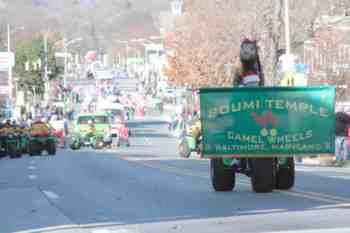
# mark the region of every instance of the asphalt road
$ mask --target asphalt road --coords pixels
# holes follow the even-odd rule
[[[239,232],[246,233],[277,232],[291,230],[307,230],[324,229],[311,232],[350,232],[350,169],[301,166],[297,166],[297,184],[293,190],[285,192],[278,191],[268,194],[257,194],[252,192],[249,179],[240,175],[234,192],[217,193],[213,191],[208,175],[208,161],[194,158],[188,160],[180,159],[176,152],[176,144],[174,139],[168,136],[165,126],[156,118],[144,118],[130,124],[134,133],[130,148],[122,148],[116,151],[95,151],[86,148],[79,151],[61,150],[56,157],[26,157],[15,160],[0,160],[0,233],[16,232],[89,233],[133,233],[198,232],[202,233],[213,232]]]

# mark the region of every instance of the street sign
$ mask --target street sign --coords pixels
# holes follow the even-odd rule
[[[0,52],[0,70],[7,70],[15,65],[15,58],[14,53],[10,52]]]
[[[238,88],[200,89],[200,98],[203,140],[203,156],[208,158],[213,157],[242,157],[251,155],[261,157],[274,155],[279,156],[285,155],[334,153],[335,131],[335,118],[334,109],[335,87],[300,87],[296,88],[280,87],[268,87],[264,88]]]

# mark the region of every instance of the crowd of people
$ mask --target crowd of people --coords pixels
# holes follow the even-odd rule
[[[32,129],[33,133],[37,128],[46,133],[49,132],[55,135],[59,140],[59,142],[64,148],[65,144],[65,138],[68,134],[69,111],[65,114],[62,108],[49,106],[43,107],[36,105],[28,110],[22,109],[19,114],[14,114],[13,117],[9,119],[3,118],[0,124],[0,134],[6,134],[15,132],[18,133],[29,133]],[[36,127],[41,124],[40,128]]]

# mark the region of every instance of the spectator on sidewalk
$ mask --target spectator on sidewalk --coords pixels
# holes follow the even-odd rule
[[[336,115],[336,131],[335,150],[335,154],[337,162],[337,163],[341,164],[348,159],[348,155],[349,151],[348,152],[347,142],[348,130],[350,127],[350,116],[344,112],[337,112]]]

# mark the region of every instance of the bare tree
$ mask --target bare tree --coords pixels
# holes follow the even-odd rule
[[[198,0],[187,1],[186,10],[186,14],[180,18],[176,28],[177,28],[172,46],[176,51],[174,56],[169,57],[170,68],[166,71],[173,83],[191,86],[195,88],[206,86],[228,86],[232,85],[232,77],[227,69],[234,64],[237,57],[239,45],[243,35],[250,33],[248,22],[243,20],[239,17],[239,8],[237,2],[226,0],[222,1]]]
[[[278,57],[285,47],[284,18],[284,0],[253,0],[249,1],[243,0],[229,1],[204,1],[188,0],[186,3],[186,10],[185,19],[183,25],[178,25],[179,28],[176,33],[176,42],[174,47],[177,51],[175,56],[170,58],[170,68],[173,64],[174,69],[185,69],[180,71],[173,70],[169,69],[169,74],[173,76],[186,75],[191,77],[177,77],[182,82],[189,81],[195,76],[198,78],[204,75],[210,76],[211,84],[219,84],[212,79],[220,80],[220,78],[214,78],[219,72],[207,72],[208,68],[218,69],[227,63],[233,62],[237,56],[238,52],[237,48],[242,38],[247,37],[258,40],[261,51],[263,65],[267,84],[272,85],[277,84],[277,67]],[[290,5],[291,31],[291,36],[292,46],[294,47],[300,44],[308,38],[313,36],[315,20],[321,15],[326,13],[330,5],[329,0],[314,0],[308,1],[296,0]],[[216,53],[220,53],[226,61],[212,59]],[[233,42],[230,44],[221,44],[218,35],[228,41]],[[229,59],[224,55],[230,52]],[[198,79],[195,83],[199,85]],[[220,14],[222,18],[218,17]]]
[[[312,66],[312,76],[310,79],[312,85],[319,85],[326,84],[333,85],[338,87],[337,94],[337,100],[345,100],[349,98],[347,87],[350,86],[350,74],[349,70],[350,58],[350,47],[342,42],[346,35],[346,32],[339,30],[335,27],[325,27],[319,29],[315,34],[311,47],[311,51],[308,55]]]

